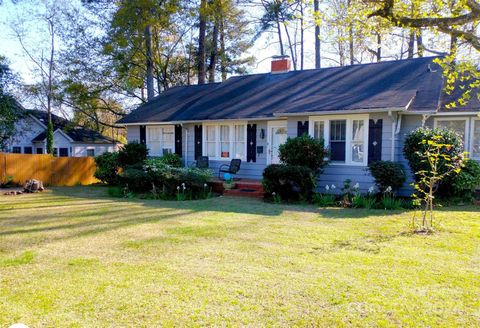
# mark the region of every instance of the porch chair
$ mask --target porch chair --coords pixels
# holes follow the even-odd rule
[[[196,160],[192,163],[191,167],[195,167],[201,169],[205,169],[209,168],[209,160],[208,156],[198,156]]]
[[[221,178],[221,174],[223,173],[238,174],[236,173],[240,170],[241,164],[241,159],[232,159],[230,163],[231,164],[224,164],[219,167],[219,171],[218,176],[220,180]]]

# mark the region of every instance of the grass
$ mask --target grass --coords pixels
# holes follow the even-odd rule
[[[179,202],[130,200],[107,198],[106,188],[96,187],[54,188],[48,193],[17,196],[0,196],[0,327],[22,322],[32,327],[164,326],[347,326],[475,327],[480,325],[480,213],[478,207],[454,207],[441,210],[438,215],[440,232],[429,236],[408,234],[411,212],[372,210],[319,209],[312,206],[294,206],[267,204],[254,200],[231,198],[215,198],[201,201]]]

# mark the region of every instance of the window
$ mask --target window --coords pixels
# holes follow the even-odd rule
[[[95,149],[93,148],[88,148],[86,151],[87,156],[90,157],[94,157],[95,155]]]
[[[173,152],[174,146],[174,126],[164,126],[156,127],[148,127],[147,130],[147,140],[146,140],[150,155],[157,156],[161,156],[167,153]]]
[[[368,155],[368,145],[367,141],[368,137],[368,115],[350,115],[350,117],[342,116],[332,116],[310,117],[310,135],[314,138],[320,140],[324,140],[325,146],[329,149],[330,157],[330,161],[334,164],[363,165],[367,165]]]
[[[456,118],[444,118],[440,119],[436,118],[434,122],[434,126],[438,128],[448,129],[452,130],[456,132],[460,135],[463,142],[465,146],[466,146],[468,142],[468,138],[466,133],[467,125],[467,119],[463,118],[460,119]]]
[[[330,149],[331,155],[330,160],[336,162],[345,162],[346,138],[346,120],[331,120],[330,123]]]
[[[43,148],[36,148],[36,153],[39,154],[43,154]]]
[[[20,154],[21,152],[21,147],[14,146],[13,148],[12,146],[12,153],[16,153]]]
[[[62,157],[68,157],[68,148],[59,148],[59,156]]]
[[[207,133],[206,134],[206,155],[213,158],[216,157],[216,126],[206,126]]]
[[[321,140],[325,140],[325,122],[323,121],[315,121],[314,124],[314,130],[313,137],[316,139]]]
[[[235,125],[235,129],[234,148],[234,156],[235,158],[239,158],[241,159],[245,157],[246,141],[246,137],[245,126],[243,125]]]
[[[220,154],[222,158],[229,158],[230,156],[230,126],[226,125],[221,125],[220,128],[220,145],[221,149],[220,150]]]
[[[33,151],[32,147],[24,147],[24,154],[32,154],[33,152]]]
[[[476,159],[480,159],[480,121],[479,119],[476,119],[472,120],[472,134],[471,132],[472,138],[471,157]]]
[[[351,161],[357,163],[364,163],[364,156],[365,152],[364,149],[365,144],[364,135],[365,135],[364,128],[364,120],[353,120],[352,139],[351,148],[352,146],[352,156]]]
[[[209,124],[204,126],[204,155],[214,159],[228,159],[237,158],[244,159],[246,151],[246,124],[227,124],[213,125]]]
[[[57,157],[58,155],[58,148],[53,148],[53,156]]]

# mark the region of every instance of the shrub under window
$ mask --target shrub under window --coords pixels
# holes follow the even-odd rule
[[[279,196],[282,201],[287,201],[310,200],[314,189],[316,181],[314,171],[306,166],[277,164],[272,164],[265,168],[263,175],[263,186],[266,199],[272,199]]]
[[[96,170],[94,176],[101,181],[107,184],[112,185],[116,184],[118,182],[117,178],[118,172],[118,152],[106,152],[101,155],[96,157],[95,156]]]
[[[279,157],[282,163],[289,165],[305,166],[315,171],[317,171],[326,165],[325,157],[326,153],[323,140],[318,140],[306,135],[301,135],[303,136],[292,138],[288,138],[286,142],[279,147]]]
[[[402,164],[389,161],[377,161],[369,164],[369,169],[371,173],[375,180],[375,183],[380,191],[383,192],[389,187],[391,187],[392,191],[398,191],[402,187],[406,180],[406,174],[404,168]]]

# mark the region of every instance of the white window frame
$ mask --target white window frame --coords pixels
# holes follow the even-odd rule
[[[480,160],[480,155],[477,157],[473,157],[473,152],[474,138],[474,134],[475,122],[479,122],[480,124],[480,118],[476,117],[473,117],[471,120],[470,128],[469,130],[471,138],[469,139],[471,140],[468,150],[469,148],[469,155],[470,155],[472,159],[479,160]],[[478,142],[480,143],[480,139]]]
[[[330,121],[337,120],[346,120],[346,127],[345,162],[330,162],[329,165],[348,166],[368,166],[368,151],[369,143],[368,139],[369,123],[369,114],[357,114],[353,115],[335,115],[313,116],[309,116],[309,136],[314,137],[314,122],[324,121],[324,143],[326,148],[330,148]],[[352,149],[353,127],[353,120],[362,120],[364,123],[364,157],[362,163],[352,161]]]
[[[152,150],[150,146],[151,142],[151,133],[152,129],[159,129],[160,131],[159,135],[160,151],[162,153],[156,154],[158,153],[151,153],[148,155],[155,156],[163,156],[163,149],[170,149],[170,152],[174,153],[175,149],[175,132],[174,125],[157,125],[153,126],[147,126],[146,129],[146,144],[150,151]],[[168,129],[172,131],[173,133],[173,143],[170,147],[165,147],[164,142],[163,133],[164,135],[164,129]]]
[[[242,158],[239,158],[243,161],[247,160],[246,159],[247,149],[247,122],[241,121],[234,122],[214,123],[206,123],[202,124],[202,152],[203,156],[208,156],[207,152],[207,140],[206,142],[207,134],[207,127],[215,126],[215,157],[209,156],[209,160],[228,161],[235,158],[233,157],[234,149],[235,149],[234,145],[236,141],[235,138],[235,126],[244,125],[244,154]],[[230,145],[229,149],[230,157],[221,157],[220,127],[221,126],[229,126],[229,141]]]
[[[469,151],[471,150],[470,141],[470,133],[474,131],[470,129],[470,119],[467,117],[435,117],[434,120],[434,128],[438,128],[438,122],[445,121],[464,121],[465,123],[465,129],[464,134],[465,138],[464,143],[464,151]]]

